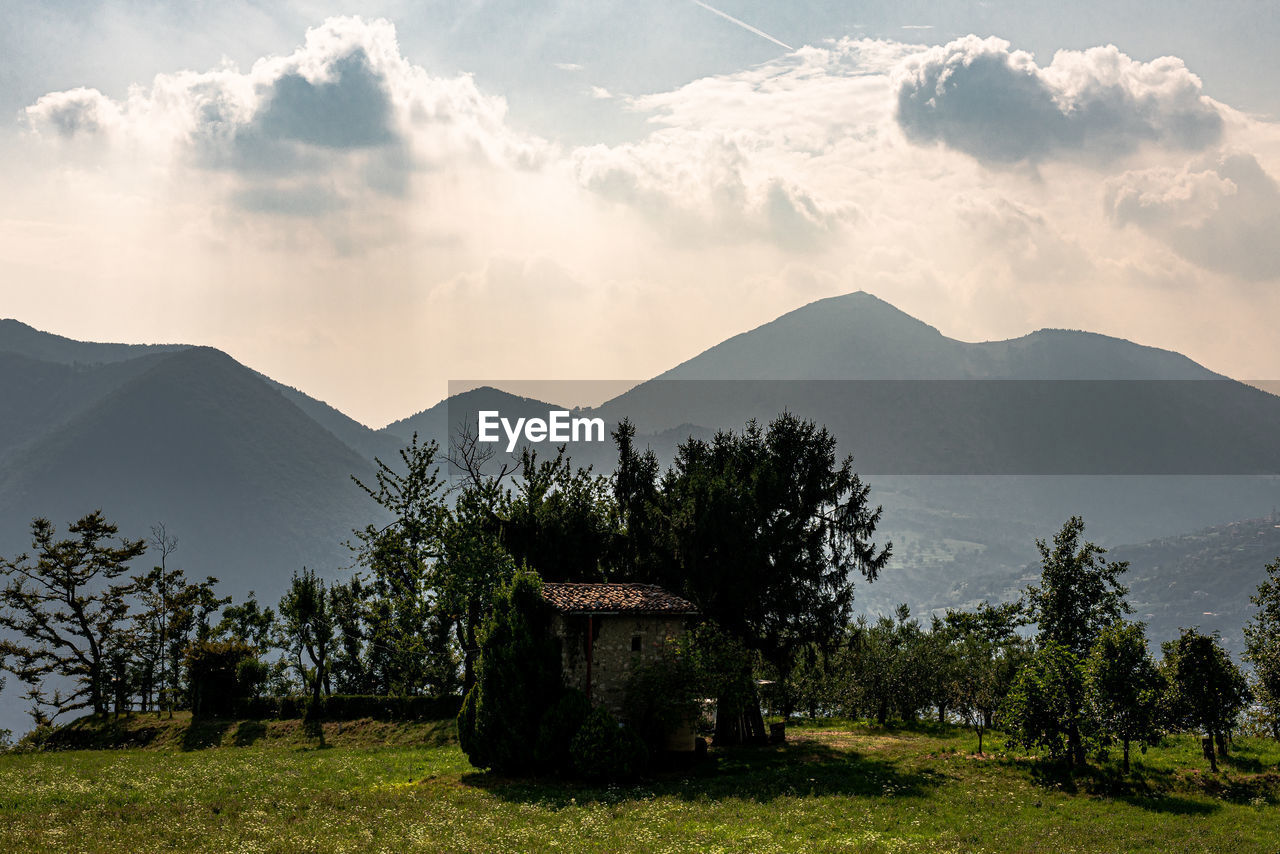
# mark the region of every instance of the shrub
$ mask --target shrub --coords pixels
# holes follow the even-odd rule
[[[12,748],[13,752],[22,753],[35,752],[53,748],[55,744],[55,735],[56,731],[52,725],[47,722],[42,722],[22,736]]]
[[[685,726],[694,724],[700,719],[710,678],[700,670],[694,651],[674,642],[666,645],[658,658],[636,669],[628,682],[625,704],[626,718],[652,751],[661,750],[668,735]]]
[[[558,644],[549,632],[550,612],[541,595],[541,582],[536,573],[523,569],[495,593],[492,611],[481,632],[477,679],[466,699],[458,718],[460,745],[473,765],[506,773],[534,771],[539,763],[535,754],[543,715],[559,700],[563,691]]]
[[[633,778],[643,770],[647,760],[647,754],[644,744],[634,730],[623,725],[604,707],[596,707],[588,716],[570,744],[570,757],[573,770],[583,778],[592,781],[615,781]]]
[[[558,771],[571,771],[570,752],[572,741],[582,727],[591,711],[589,702],[581,691],[574,689],[567,689],[556,704],[547,710],[540,723],[537,743],[535,749],[535,761],[540,767]]]
[[[257,684],[246,684],[241,681],[242,672],[246,678],[256,678],[254,668],[245,664],[249,660],[258,658],[254,647],[239,641],[197,641],[187,650],[186,663],[191,694],[191,706],[194,717],[230,716],[238,704],[252,695],[257,689]]]
[[[390,721],[448,720],[458,714],[461,699],[456,694],[439,697],[415,696],[342,695],[335,694],[321,699],[319,713],[324,719],[345,721],[366,718]],[[250,718],[294,719],[304,717],[311,697],[300,695],[250,698],[237,704],[235,712],[237,717]]]

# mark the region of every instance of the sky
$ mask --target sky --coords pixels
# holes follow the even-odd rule
[[[1271,69],[1280,21],[1272,2],[1056,3],[483,0],[346,4],[323,2],[0,2],[0,315],[80,340],[208,344],[377,428],[440,401],[452,380],[646,379],[729,337],[817,299],[864,289],[963,341],[1013,338],[1043,327],[1088,329],[1178,351],[1239,380],[1280,379],[1280,92]]]

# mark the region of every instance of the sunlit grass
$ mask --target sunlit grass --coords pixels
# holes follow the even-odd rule
[[[1221,775],[1209,775],[1194,738],[1180,737],[1135,758],[1133,775],[1122,777],[1116,756],[1077,775],[1004,750],[996,735],[985,758],[972,755],[977,739],[963,730],[945,727],[879,728],[849,721],[794,726],[788,745],[715,751],[707,763],[691,770],[661,772],[632,785],[598,788],[551,780],[509,780],[475,772],[454,744],[425,744],[442,738],[441,725],[355,723],[327,728],[323,747],[294,723],[265,724],[239,736],[239,721],[216,726],[220,737],[187,738],[182,720],[152,735],[150,748],[0,755],[0,850],[78,852],[183,850],[268,852],[535,851],[860,851],[869,852],[1276,851],[1280,837],[1280,749],[1272,742],[1241,740]],[[183,741],[221,745],[183,750]]]

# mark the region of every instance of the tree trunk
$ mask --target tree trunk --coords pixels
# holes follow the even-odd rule
[[[1228,737],[1226,733],[1222,732],[1218,732],[1216,735],[1216,739],[1217,753],[1218,757],[1224,759],[1228,758]]]
[[[1215,735],[1211,729],[1207,738],[1202,739],[1202,749],[1205,756],[1209,761],[1212,773],[1217,773],[1218,769],[1215,750],[1214,748]]]
[[[1126,775],[1130,772],[1130,740],[1126,737],[1123,741],[1123,770]]]
[[[1074,723],[1069,727],[1068,740],[1068,767],[1073,768],[1078,765],[1082,768],[1085,764],[1086,760],[1084,752],[1084,747],[1078,725]]]
[[[977,753],[979,756],[983,755],[983,727],[977,728],[978,742],[978,748]]]
[[[886,724],[889,711],[889,707],[887,699],[881,699],[877,713],[877,723],[882,726]]]
[[[463,665],[464,671],[463,696],[465,697],[474,685],[476,680],[475,669],[476,652],[478,645],[475,633],[475,626],[479,619],[478,610],[473,608],[468,611],[466,622],[459,622],[457,631],[459,643],[463,651]]]
[[[746,701],[745,707],[730,710],[721,706],[717,714],[716,728],[714,742],[717,746],[766,743],[767,737],[758,697],[753,694],[752,698]]]

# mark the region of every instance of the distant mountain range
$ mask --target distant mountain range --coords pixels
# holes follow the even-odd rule
[[[1034,570],[1034,537],[1048,537],[1072,512],[1085,515],[1091,537],[1106,545],[1160,540],[1123,550],[1134,562],[1135,593],[1164,633],[1211,612],[1224,615],[1223,632],[1236,636],[1248,594],[1262,574],[1259,554],[1239,550],[1230,538],[1183,534],[1267,514],[1280,500],[1280,398],[1215,374],[1179,354],[1087,332],[1044,330],[1010,341],[958,342],[865,292],[817,301],[730,339],[597,407],[575,414],[636,423],[641,441],[667,460],[682,439],[771,418],[785,408],[829,426],[873,485],[873,499],[886,505],[882,533],[895,541],[895,562],[877,583],[859,588],[860,606],[879,611],[905,600],[918,611],[1014,595]],[[162,521],[182,541],[177,557],[190,575],[216,574],[227,592],[277,598],[293,571],[305,565],[332,576],[351,559],[343,543],[353,528],[379,518],[374,505],[350,480],[370,474],[374,456],[390,461],[414,432],[447,445],[450,432],[488,408],[510,417],[544,417],[555,405],[486,387],[465,392],[376,431],[207,347],[80,343],[5,319],[0,325],[0,556],[24,550],[31,516],[46,515],[61,527],[98,506],[131,537]],[[608,471],[614,451],[609,443],[573,445],[574,460]],[[1201,565],[1219,579],[1199,588],[1193,582]],[[1197,588],[1224,600],[1208,608]]]

